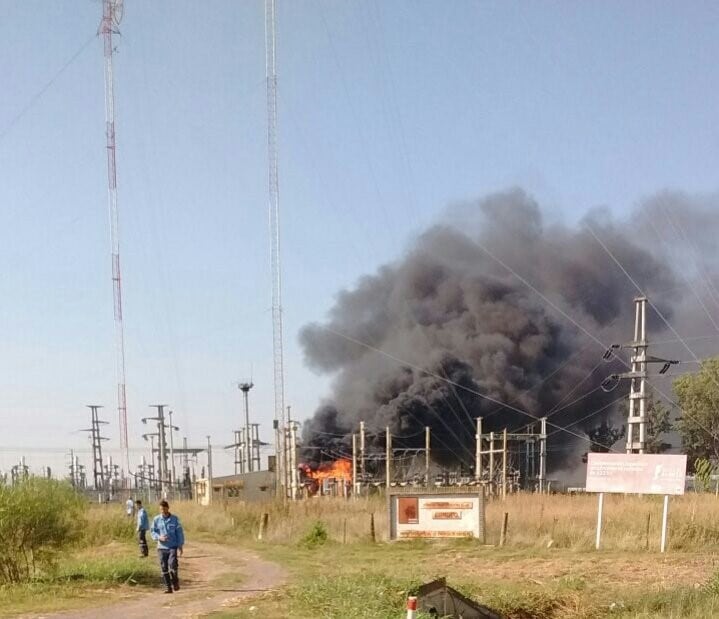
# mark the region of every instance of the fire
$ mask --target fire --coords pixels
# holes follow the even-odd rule
[[[352,479],[352,464],[350,460],[341,459],[331,462],[322,464],[314,471],[306,467],[304,471],[306,477],[312,479],[319,480],[331,478],[342,479],[349,481]]]

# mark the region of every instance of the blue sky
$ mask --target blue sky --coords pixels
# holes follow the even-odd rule
[[[590,206],[605,205],[620,214],[648,195],[667,187],[694,192],[717,191],[719,47],[716,31],[719,6],[708,2],[479,2],[278,0],[279,143],[284,275],[286,399],[300,419],[310,415],[330,384],[304,367],[296,332],[307,322],[322,319],[339,290],[399,255],[417,233],[440,217],[449,204],[513,185],[525,186],[551,213],[576,221]],[[195,444],[211,433],[216,444],[227,444],[240,418],[240,397],[232,382],[253,376],[252,409],[267,439],[271,438],[272,384],[263,5],[262,1],[127,1],[116,54],[117,148],[131,445],[142,448],[140,417],[149,413],[148,405],[162,400],[177,411],[176,421]],[[61,466],[63,449],[86,447],[86,439],[75,431],[87,425],[86,403],[105,404],[112,446],[117,447],[114,354],[106,185],[102,44],[95,35],[102,9],[99,1],[0,0],[0,206],[3,224],[0,228],[0,420],[2,427],[0,469],[37,446],[58,450],[33,456],[32,464]]]

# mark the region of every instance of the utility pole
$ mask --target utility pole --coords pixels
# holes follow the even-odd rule
[[[425,430],[425,486],[428,487],[430,486],[430,427],[426,425]]]
[[[261,470],[260,444],[259,433],[259,423],[251,423],[252,438],[251,443],[253,447],[251,457],[253,464],[253,470],[257,471]]]
[[[153,417],[147,417],[142,419],[143,424],[146,424],[148,420],[152,420],[157,421],[158,451],[158,471],[160,491],[163,497],[166,497],[168,477],[167,446],[166,432],[167,426],[165,420],[164,410],[167,405],[161,404],[149,406],[157,409],[157,416]]]
[[[502,463],[502,499],[505,500],[507,492],[507,429],[504,427],[503,436]]]
[[[282,480],[282,445],[280,425],[280,422],[276,417],[273,421],[273,428],[275,435],[275,487],[276,497],[283,496],[284,486]]]
[[[489,462],[489,487],[490,495],[494,496],[494,451],[495,451],[494,447],[495,441],[494,436],[494,432],[490,432],[490,439]]]
[[[168,413],[169,417],[170,445],[170,459],[171,465],[170,478],[171,484],[174,490],[176,480],[175,462],[174,453],[174,430],[180,430],[172,424],[172,418],[173,412],[171,409]]]
[[[239,460],[240,438],[240,432],[236,430],[234,432],[234,442],[233,446],[234,452],[234,474],[238,476],[239,468],[238,470],[239,464]]]
[[[190,475],[189,460],[188,446],[187,441],[187,437],[183,437],[183,458],[182,456],[183,464],[183,480],[185,484],[189,486]]]
[[[482,435],[482,417],[476,417],[476,437],[475,435],[476,442],[475,465],[475,479],[478,483],[481,479],[483,466]]]
[[[363,483],[365,480],[365,422],[360,420],[360,478]]]
[[[291,494],[291,489],[297,477],[296,462],[293,458],[296,458],[296,441],[292,439],[293,425],[294,423],[291,416],[291,406],[286,406],[286,417],[287,429],[285,433],[286,447],[285,464],[286,462],[285,479],[285,483]],[[292,495],[293,501],[296,496]]]
[[[540,435],[540,454],[539,477],[539,492],[544,494],[546,481],[546,461],[547,447],[546,443],[547,439],[547,418],[543,417],[540,421],[541,422]]]
[[[292,500],[296,500],[298,492],[297,461],[297,442],[296,438],[297,422],[294,421],[290,421],[290,456],[291,478],[290,482],[291,496]]]
[[[207,481],[208,485],[207,489],[209,501],[209,505],[212,503],[213,495],[213,483],[212,460],[212,449],[210,439],[210,435],[207,435]]]
[[[648,363],[658,363],[663,364],[658,374],[664,374],[671,366],[680,363],[676,360],[665,359],[649,355],[648,350],[649,345],[646,330],[646,311],[648,300],[645,296],[634,298],[635,311],[634,340],[627,345],[614,344],[604,353],[604,360],[610,360],[616,350],[624,348],[632,350],[631,360],[631,371],[623,373],[610,375],[601,385],[608,391],[610,386],[621,380],[625,379],[630,380],[629,409],[627,421],[626,448],[626,453],[645,453],[646,445],[646,414]]]
[[[357,435],[353,433],[352,436],[352,483],[353,485],[352,490],[352,494],[353,498],[357,498],[357,439]]]
[[[254,385],[252,381],[249,382],[241,383],[237,387],[242,391],[244,403],[244,424],[246,443],[246,447],[244,451],[245,455],[245,469],[248,473],[253,471],[253,438],[249,415],[249,404],[248,400],[249,396],[249,392]]]
[[[646,380],[647,376],[646,353],[647,348],[646,333],[646,311],[647,301],[646,297],[635,298],[635,321],[633,354],[631,358],[631,373],[637,374],[637,378],[631,378],[630,383],[629,410],[627,422],[627,453],[645,453],[646,439]],[[634,440],[636,428],[638,432],[638,442]],[[635,414],[637,410],[636,402],[638,402],[639,415]]]
[[[70,462],[68,467],[69,471],[69,476],[71,485],[75,488],[77,487],[77,481],[76,476],[74,454],[74,450],[71,449],[69,453],[69,462]]]
[[[390,429],[388,425],[386,428],[386,489],[389,490],[391,483],[392,461],[392,437],[390,433]]]

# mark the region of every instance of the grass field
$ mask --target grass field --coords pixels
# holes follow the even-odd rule
[[[383,543],[387,527],[385,502],[381,498],[350,501],[317,499],[298,504],[216,508],[210,514],[196,513],[194,506],[186,513],[190,521],[200,517],[208,530],[220,527],[227,536],[245,544],[254,544],[269,558],[287,566],[294,576],[294,586],[218,616],[230,617],[352,617],[401,617],[408,591],[425,581],[446,575],[451,585],[512,618],[620,617],[719,617],[719,588],[716,574],[719,544],[719,501],[712,495],[690,494],[670,501],[669,552],[659,554],[662,497],[608,496],[605,500],[605,516],[601,551],[594,550],[597,498],[591,495],[517,495],[487,504],[487,545],[470,542],[419,542]],[[315,522],[321,522],[327,532],[327,542],[308,546],[303,540]],[[262,510],[269,513],[270,525],[262,545],[254,543]],[[498,548],[500,524],[504,511],[509,513],[509,532],[505,548]],[[370,513],[375,515],[378,544],[370,543]]]
[[[382,497],[353,500],[317,499],[291,504],[276,503],[203,507],[190,503],[175,503],[172,510],[183,519],[189,544],[199,540],[249,548],[282,565],[290,574],[290,584],[212,616],[218,617],[307,618],[400,618],[408,593],[423,582],[442,576],[462,592],[513,618],[682,617],[719,617],[719,501],[714,495],[692,494],[671,499],[668,553],[658,553],[662,505],[660,497],[607,496],[601,551],[595,551],[596,496],[518,495],[487,503],[487,540],[485,546],[472,541],[387,543],[386,503]],[[100,595],[124,595],[156,583],[156,565],[131,558],[116,561],[116,556],[134,557],[131,524],[119,515],[117,506],[92,506],[82,543],[59,563],[57,570],[30,584],[0,589],[0,614],[7,616],[25,611],[91,604]],[[505,547],[498,547],[500,522],[505,511],[509,514],[509,532]],[[256,540],[261,513],[269,513],[269,527],[261,543]],[[374,515],[377,543],[370,541],[370,516]]]
[[[158,577],[155,564],[135,557],[136,549],[132,544],[115,541],[102,546],[77,549],[68,556],[62,557],[55,570],[40,576],[30,583],[0,586],[0,617],[11,617],[22,613],[41,610],[47,612],[92,605],[110,595],[129,594],[134,590],[145,589],[151,585],[156,585]]]

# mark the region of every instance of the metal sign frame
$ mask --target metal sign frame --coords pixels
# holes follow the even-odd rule
[[[390,488],[387,494],[389,525],[389,540],[422,538],[423,539],[433,539],[472,538],[484,543],[486,534],[485,521],[485,500],[483,487],[478,486],[440,487],[428,488],[408,487]],[[439,518],[433,518],[438,521],[451,522],[461,519],[461,513],[469,510],[476,511],[475,517],[476,521],[470,529],[455,529],[450,533],[443,535],[441,529],[437,535],[430,534],[421,535],[429,531],[418,531],[412,537],[402,538],[398,531],[398,524],[418,524],[420,519],[419,511],[420,507],[420,501],[435,499],[437,504],[448,503],[447,507],[434,507]],[[416,500],[414,510],[416,514],[417,522],[399,523],[401,501],[408,501]],[[455,504],[464,497],[472,505],[457,507]]]

